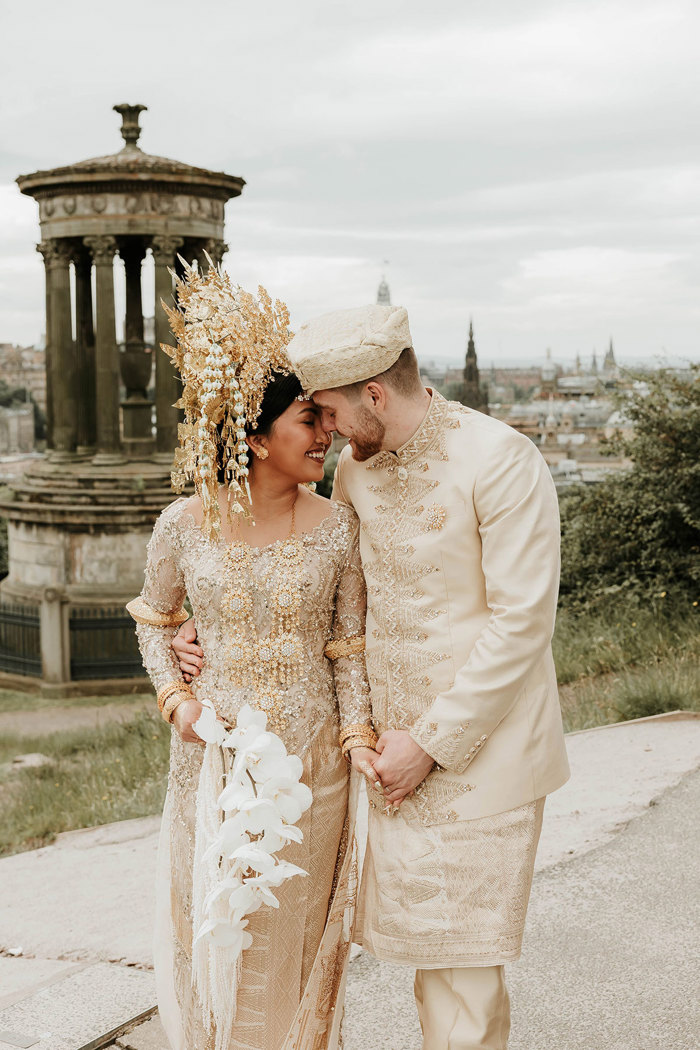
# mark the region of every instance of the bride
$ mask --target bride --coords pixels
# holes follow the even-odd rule
[[[290,367],[285,350],[289,338],[287,309],[260,289],[258,299],[236,288],[212,268],[204,277],[189,267],[178,284],[178,310],[169,311],[178,346],[167,350],[181,372],[186,423],[181,425],[173,482],[181,490],[187,478],[195,481],[196,496],[178,499],[162,512],[150,540],[143,592],[130,605],[145,666],[157,692],[162,716],[173,725],[169,784],[162,825],[154,955],[160,1015],[173,1050],[313,1050],[338,1046],[345,969],[351,941],[357,871],[348,762],[375,781],[370,762],[375,744],[364,663],[365,591],[358,549],[358,521],[352,509],[316,496],[307,485],[321,479],[330,439]],[[254,731],[284,766],[286,778],[273,781],[287,800],[286,819],[273,828],[244,821],[256,798],[232,814],[226,809],[242,759],[232,744]],[[208,659],[192,686],[184,680],[171,647],[172,637],[188,615],[183,606],[188,597]],[[248,904],[206,923],[230,888],[247,881]],[[240,857],[258,857],[267,845],[271,858],[246,863]],[[239,836],[226,844],[222,820]],[[289,785],[291,769],[306,787]]]

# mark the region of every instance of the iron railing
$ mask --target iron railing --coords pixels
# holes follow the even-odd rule
[[[141,677],[145,675],[135,633],[133,620],[123,608],[86,607],[76,606],[71,608],[69,616],[70,656],[70,675],[72,680]]]
[[[2,601],[0,605],[0,671],[31,677],[41,678],[42,670],[39,605],[35,604],[10,603]]]

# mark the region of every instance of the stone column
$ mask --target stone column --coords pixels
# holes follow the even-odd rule
[[[215,266],[220,266],[224,255],[228,250],[228,246],[223,240],[213,239],[208,239],[202,242],[202,247],[208,254]],[[204,272],[210,267],[204,258],[202,253]]]
[[[77,249],[73,259],[75,268],[76,326],[76,381],[78,393],[78,409],[77,432],[78,452],[84,454],[93,454],[96,446],[96,392],[95,369],[95,339],[93,321],[91,270],[92,265],[90,253],[84,249]]]
[[[40,614],[40,642],[42,666],[42,681],[59,686],[70,681],[70,648],[67,599],[62,590],[54,587],[46,587],[41,595]]]
[[[84,243],[91,253],[96,270],[96,334],[95,357],[96,371],[97,453],[93,460],[96,465],[115,465],[125,462],[121,449],[119,399],[119,364],[115,325],[113,260],[116,250],[116,239],[110,236],[84,237]]]
[[[41,242],[35,248],[42,254],[45,266],[45,337],[46,341],[45,352],[46,396],[46,422],[47,440],[46,447],[48,452],[53,451],[53,399],[52,395],[53,389],[53,353],[50,341],[51,336],[50,307],[50,301],[49,254],[52,250],[52,242]]]
[[[73,460],[77,442],[77,400],[75,360],[72,335],[71,302],[69,266],[73,250],[68,241],[54,240],[41,243],[37,248],[44,256],[47,269],[49,306],[47,322],[50,326],[47,336],[47,361],[50,361],[47,374],[47,385],[50,389],[51,407],[51,459],[55,461]]]
[[[151,453],[151,404],[147,395],[152,369],[152,356],[150,348],[146,349],[144,342],[142,296],[141,291],[141,267],[145,248],[139,237],[120,240],[120,253],[125,265],[126,289],[125,347],[120,360],[122,380],[126,389],[126,399],[122,404],[123,429],[125,449],[131,457]]]
[[[169,268],[174,268],[176,252],[183,242],[181,238],[170,236],[155,236],[151,242],[155,261],[155,331],[156,353],[156,419],[157,435],[156,440],[157,458],[164,462],[171,462],[177,442],[177,427],[180,414],[174,405],[181,395],[181,383],[173,365],[165,353],[160,350],[161,343],[172,343],[172,337],[167,316],[161,305],[161,300],[169,306],[173,305],[173,285]]]

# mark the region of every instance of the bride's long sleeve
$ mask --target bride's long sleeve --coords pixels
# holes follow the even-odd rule
[[[336,693],[340,717],[341,736],[352,726],[371,726],[371,705],[364,651],[366,608],[366,588],[359,550],[359,522],[354,531],[345,562],[341,570],[337,589],[331,642],[326,646],[326,654],[332,659]]]
[[[172,640],[179,626],[189,617],[183,607],[186,592],[180,561],[181,547],[178,523],[181,501],[177,501],[164,510],[156,522],[152,536],[148,544],[144,584],[140,596],[128,603],[127,608],[136,623],[136,632],[144,666],[157,692],[170,683],[184,681],[176,656],[171,646]]]

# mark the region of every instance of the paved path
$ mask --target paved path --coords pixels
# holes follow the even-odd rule
[[[540,871],[534,881],[524,951],[520,962],[507,968],[513,1007],[513,1028],[508,1050],[696,1050],[700,1044],[700,979],[698,931],[700,924],[698,812],[700,808],[700,773],[693,773],[608,843],[578,858]],[[411,974],[402,967],[390,967],[363,953],[353,964],[346,1003],[345,1050],[419,1050],[421,1042],[413,1005]]]
[[[567,737],[573,775],[569,785],[548,800],[522,962],[508,969],[514,1004],[513,1050],[697,1050],[698,1042],[689,1041],[692,997],[688,982],[692,908],[697,906],[693,827],[700,791],[700,720],[663,718],[615,726]],[[61,835],[53,846],[0,861],[0,948],[23,949],[22,958],[0,960],[16,1002],[44,980],[51,960],[97,962],[118,960],[140,968],[150,966],[151,895],[157,819],[146,819]],[[420,1046],[411,991],[412,975],[405,968],[386,966],[359,952],[350,965],[346,1050],[417,1050]],[[120,1038],[119,1046],[136,1050],[165,1050],[157,1019]]]

